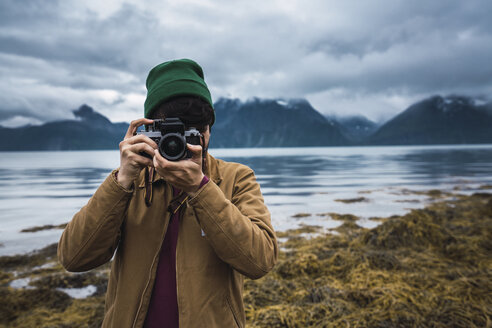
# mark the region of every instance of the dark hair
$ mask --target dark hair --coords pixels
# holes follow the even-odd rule
[[[192,126],[200,130],[204,130],[207,124],[211,126],[214,122],[214,112],[210,104],[199,97],[195,96],[178,96],[162,103],[151,113],[150,118],[153,119],[163,119],[167,117],[177,117],[187,126]]]

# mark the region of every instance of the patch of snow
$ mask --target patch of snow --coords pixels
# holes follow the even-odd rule
[[[288,104],[289,103],[284,100],[276,100],[277,104],[281,105],[282,106],[287,106]]]
[[[474,99],[474,105],[477,106],[482,106],[488,103],[486,102],[488,101],[486,101],[482,99]]]
[[[454,99],[450,98],[444,98],[444,103],[448,105],[448,104],[452,104],[454,101]]]
[[[12,280],[9,284],[9,286],[15,289],[22,289],[20,288],[29,289],[34,289],[34,287],[33,286],[29,286],[29,282],[31,281],[31,278],[27,277],[28,278],[23,278]]]
[[[47,263],[46,263],[40,266],[36,266],[31,269],[34,270],[45,269],[54,267],[57,264],[54,262],[49,262]]]
[[[91,285],[81,288],[57,288],[57,290],[61,291],[67,294],[72,298],[78,299],[82,299],[88,297],[92,295],[96,292],[97,288],[93,285]]]

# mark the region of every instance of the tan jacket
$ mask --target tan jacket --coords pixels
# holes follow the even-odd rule
[[[277,258],[277,244],[269,213],[252,170],[241,164],[225,162],[208,155],[207,160],[209,169],[205,174],[211,179],[194,198],[188,200],[180,218],[176,257],[177,294],[180,327],[244,327],[245,319],[243,299],[243,275],[254,279],[263,276],[273,268]],[[131,192],[117,183],[114,171],[101,185],[86,205],[74,217],[64,230],[59,243],[58,256],[63,266],[70,271],[87,271],[110,261],[114,254],[106,297],[106,310],[102,327],[143,327],[154,284],[160,249],[170,218],[167,208],[172,196],[172,187],[156,174],[153,181],[152,206],[146,207],[145,200],[144,169]]]

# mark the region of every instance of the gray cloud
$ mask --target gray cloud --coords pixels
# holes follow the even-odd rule
[[[233,2],[222,0],[198,1],[118,1],[96,2],[26,0],[22,1],[4,0],[0,5],[0,122],[23,122],[30,118],[37,122],[72,117],[70,110],[86,102],[114,121],[128,120],[140,116],[145,95],[144,81],[149,69],[162,61],[182,57],[194,58],[202,65],[215,100],[220,96],[242,97],[306,97],[320,110],[337,114],[361,112],[373,118],[388,116],[402,110],[413,101],[432,94],[464,93],[488,98],[492,91],[492,67],[489,63],[492,52],[492,24],[488,15],[492,10],[492,2],[484,0],[453,1],[308,1]]]

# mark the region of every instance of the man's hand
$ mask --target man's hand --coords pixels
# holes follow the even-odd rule
[[[154,152],[153,164],[157,172],[169,183],[173,186],[184,191],[193,197],[198,190],[204,175],[202,171],[202,147],[199,145],[195,145],[187,144],[188,149],[192,152],[192,158],[179,161],[169,161],[162,157],[157,149]]]
[[[117,178],[118,181],[124,188],[129,189],[143,167],[153,165],[153,161],[139,154],[140,152],[144,152],[150,155],[151,157],[154,156],[154,150],[158,148],[158,147],[154,141],[148,137],[143,135],[135,135],[138,128],[139,127],[144,124],[152,124],[153,120],[143,118],[131,122],[123,141],[119,143],[120,153],[120,167]]]

